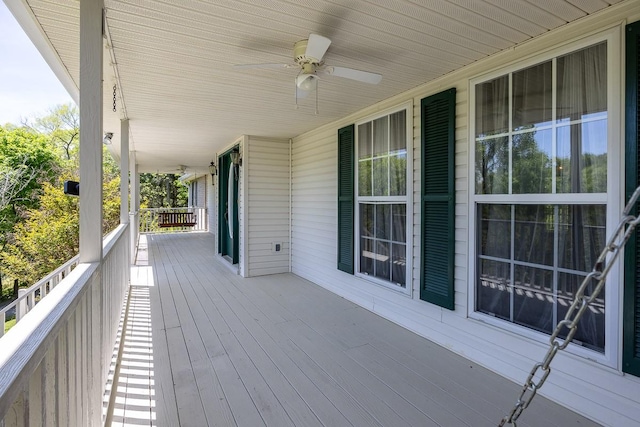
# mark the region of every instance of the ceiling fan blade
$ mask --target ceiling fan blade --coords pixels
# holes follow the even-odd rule
[[[336,67],[330,66],[325,68],[325,72],[330,75],[346,78],[366,83],[373,84],[378,84],[382,79],[382,75],[375,73],[368,72],[349,68],[341,67]]]
[[[305,56],[317,59],[319,61],[321,61],[323,57],[331,43],[331,40],[325,37],[315,34],[310,34],[308,39],[306,51]]]
[[[233,68],[240,69],[259,69],[272,68],[276,69],[281,68],[290,68],[296,65],[286,64],[268,63],[264,63],[262,64],[239,64],[233,65]]]

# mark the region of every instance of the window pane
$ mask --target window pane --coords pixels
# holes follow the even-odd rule
[[[573,341],[593,350],[604,352],[605,338],[605,299],[604,292],[601,292],[584,313],[578,325],[578,329]],[[564,319],[578,289],[584,279],[584,276],[560,273],[559,277],[557,315],[559,321]],[[585,295],[591,296],[597,282],[593,279],[585,291]],[[566,337],[567,328],[563,328],[562,338]]]
[[[519,205],[515,207],[514,254],[516,260],[525,262],[552,266],[554,261],[554,205]]]
[[[484,255],[509,259],[511,258],[511,205],[492,205],[486,204],[484,205],[479,205],[478,209],[480,217],[480,227],[481,231],[480,244],[480,254]]]
[[[372,196],[372,160],[363,160],[358,162],[358,196]]]
[[[378,158],[373,160],[373,196],[389,196],[389,172],[388,170],[389,160],[388,156],[383,158]]]
[[[479,261],[479,285],[477,289],[477,293],[476,310],[490,314],[503,319],[510,320],[510,295],[512,291],[510,280],[510,264],[483,259]]]
[[[557,193],[603,193],[607,191],[607,119],[558,127],[557,135]]]
[[[607,111],[607,46],[605,41],[597,45],[557,58],[557,120],[562,121],[583,119],[590,115]]]
[[[370,275],[374,275],[374,257],[375,255],[373,249],[374,240],[365,238],[360,238],[360,272],[364,274]]]
[[[391,236],[391,205],[387,204],[376,204],[375,207],[375,222],[376,226],[375,231],[375,238],[378,239],[390,240]]]
[[[365,237],[374,238],[374,211],[375,205],[369,204],[364,204],[360,203],[360,233],[361,237]]]
[[[406,114],[405,110],[390,115],[390,151],[392,152],[400,150],[406,150],[407,143],[406,138]]]
[[[591,270],[606,242],[606,205],[566,205],[559,207],[558,265],[562,268],[587,272]]]
[[[390,195],[393,196],[406,195],[406,169],[407,167],[406,150],[397,155],[389,157],[390,167]]]
[[[372,140],[371,129],[372,123],[368,122],[358,126],[358,153],[359,159],[368,158],[372,157]]]
[[[550,124],[552,117],[552,63],[549,61],[544,63],[513,73],[512,81],[513,87],[513,113],[512,124],[514,130],[530,128]]]
[[[509,150],[507,137],[491,139],[480,141],[476,144],[476,194],[504,194],[508,193],[508,184]]]
[[[391,267],[390,256],[390,243],[380,241],[376,241],[375,244],[376,249],[375,262],[375,277],[388,281],[390,280],[390,271]]]
[[[392,282],[396,283],[405,288],[406,282],[406,245],[402,244],[392,244]]]
[[[512,180],[512,193],[517,194],[544,193],[551,193],[552,189],[552,130],[544,130],[523,133],[514,135],[512,141],[512,159],[513,163]]]
[[[476,125],[475,127],[476,137],[488,136],[506,132],[508,128],[509,119],[508,114],[508,98],[509,94],[508,81],[508,76],[506,75],[491,81],[476,85],[476,104],[475,108],[476,116]]]
[[[400,204],[393,204],[392,207],[392,234],[391,239],[396,242],[406,242],[406,205]]]
[[[389,150],[388,139],[388,116],[379,118],[373,121],[373,136],[374,152],[374,156],[387,154]]]
[[[554,327],[553,322],[554,301],[553,292],[553,271],[523,266],[515,265],[514,304],[514,322],[542,332],[551,333]]]

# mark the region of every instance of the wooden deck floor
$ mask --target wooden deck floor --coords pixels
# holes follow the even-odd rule
[[[132,280],[131,330],[127,333],[124,358],[113,425],[204,426],[446,426],[495,427],[515,401],[521,387],[453,353],[292,274],[285,274],[245,279],[232,273],[222,260],[215,258],[213,237],[203,233],[148,235],[148,266],[144,241]],[[598,425],[539,396],[519,420],[518,426],[540,427],[592,426]]]

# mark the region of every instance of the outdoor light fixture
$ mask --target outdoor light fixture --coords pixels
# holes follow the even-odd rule
[[[106,132],[103,139],[103,144],[108,145],[110,145],[112,142],[113,133],[111,132]]]
[[[212,178],[212,185],[214,185],[214,177],[215,177],[217,173],[217,169],[216,166],[213,161],[211,161],[209,166],[208,167],[209,172]]]
[[[240,155],[239,149],[237,147],[232,150],[230,154],[231,161],[234,166],[242,166],[242,159]]]

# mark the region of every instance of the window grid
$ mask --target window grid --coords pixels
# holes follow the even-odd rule
[[[552,273],[551,288],[551,297],[553,304],[552,317],[551,321],[554,329],[558,322],[559,312],[559,282],[564,274],[567,287],[563,289],[563,299],[567,297],[566,292],[571,289],[572,285],[577,278],[581,280],[587,276],[587,272],[580,270],[560,267],[560,251],[567,251],[570,244],[563,240],[561,249],[560,244],[560,227],[570,227],[574,231],[570,233],[567,228],[563,228],[563,239],[571,238],[570,234],[591,233],[592,225],[574,223],[573,219],[578,218],[581,214],[576,217],[569,217],[563,216],[563,221],[569,221],[565,224],[561,224],[560,209],[563,208],[563,215],[567,215],[564,210],[569,213],[571,206],[579,206],[585,204],[595,206],[599,205],[602,210],[606,206],[602,203],[593,203],[593,198],[601,197],[604,204],[608,199],[606,193],[606,180],[604,184],[604,189],[602,189],[602,181],[598,182],[598,177],[584,179],[593,179],[593,182],[582,182],[581,174],[576,175],[577,165],[584,161],[582,157],[577,157],[575,149],[570,149],[576,136],[581,144],[578,150],[582,150],[589,142],[584,139],[584,135],[589,129],[585,129],[585,124],[601,121],[606,128],[609,119],[607,105],[605,110],[596,110],[592,112],[586,108],[582,111],[577,110],[573,113],[565,113],[565,118],[558,122],[558,100],[558,57],[542,63],[551,62],[551,83],[550,92],[551,98],[550,113],[551,117],[550,122],[542,120],[540,124],[534,122],[530,124],[523,122],[523,126],[532,126],[525,129],[519,128],[514,130],[514,74],[527,70],[527,68],[513,71],[483,82],[479,82],[474,86],[474,90],[484,83],[494,84],[476,94],[487,103],[482,105],[483,109],[500,113],[498,109],[500,105],[504,105],[495,87],[499,85],[499,79],[506,76],[508,81],[507,93],[508,107],[507,115],[508,128],[506,132],[497,132],[492,135],[490,131],[491,125],[500,128],[499,118],[492,122],[482,122],[483,128],[481,132],[476,128],[474,135],[476,150],[482,150],[482,158],[478,157],[477,151],[474,159],[475,163],[474,167],[476,179],[474,183],[474,198],[478,214],[476,235],[478,236],[476,250],[476,293],[475,310],[482,311],[479,307],[480,303],[479,296],[481,281],[480,273],[484,268],[483,260],[498,263],[502,263],[510,269],[507,277],[510,283],[506,283],[507,287],[509,306],[508,310],[509,322],[523,324],[517,322],[515,310],[517,302],[516,297],[517,279],[528,278],[530,273],[535,275],[535,271],[525,271],[516,272],[517,267],[524,267]],[[514,148],[515,142],[514,137],[518,135],[536,134],[538,132],[550,132],[551,153],[548,153],[550,168],[550,192],[530,193],[537,196],[535,203],[522,200],[522,196],[526,196],[528,192],[519,192],[524,187],[514,188],[515,168],[514,162],[521,159],[514,159]],[[520,261],[516,256],[517,237],[516,227],[518,220],[516,210],[517,206],[530,203],[536,205],[553,205],[553,256],[552,265],[539,264],[534,262]],[[483,215],[481,206],[490,205],[496,204],[509,205],[510,219],[510,234],[509,259],[484,254],[481,245],[482,239],[481,235],[483,228],[482,219],[486,220]],[[506,171],[500,169],[500,162],[485,156],[485,152],[496,151],[500,150],[501,138],[505,140],[509,151],[503,159],[507,160]],[[565,151],[569,148],[569,157],[563,160],[569,168],[569,172],[559,171],[560,159],[561,158],[559,137],[561,137],[558,131],[563,129],[569,129],[569,133],[563,141]],[[506,186],[500,187],[500,183],[496,181],[485,181],[488,179],[493,180],[496,176],[500,177],[500,173],[508,181]],[[488,271],[498,272],[501,268],[496,264],[487,266]],[[476,118],[479,112],[486,115],[486,111],[477,109],[479,105],[476,99]],[[563,91],[571,90],[567,85],[565,76]],[[577,156],[585,156],[586,151],[578,151]],[[608,141],[605,139],[605,156],[608,150]],[[540,200],[540,196],[549,196],[546,201]],[[567,196],[567,200],[561,200],[556,196]],[[566,103],[567,92],[563,92],[563,99]],[[539,173],[543,173],[548,167],[544,166]],[[567,57],[579,51],[566,54],[563,58]],[[496,146],[489,146],[485,144],[494,142]],[[602,147],[598,147],[595,151],[597,155]],[[495,187],[507,191],[495,191]],[[595,350],[603,352],[604,347]],[[511,200],[510,196],[515,196],[516,200]],[[582,114],[577,120],[574,116]],[[565,64],[565,73],[569,66]],[[484,168],[480,169],[480,160]],[[524,325],[531,328],[536,329],[534,326]],[[575,191],[567,193],[567,189]],[[540,286],[540,290],[544,291],[544,287]],[[523,75],[524,80],[529,76]],[[538,141],[534,140],[537,148]],[[542,104],[543,109],[548,107]],[[566,257],[568,253],[561,254]],[[572,278],[565,276],[571,274]],[[604,84],[608,81],[605,77]],[[546,154],[546,149],[541,151]],[[562,180],[573,180],[573,181],[559,181]],[[498,317],[502,318],[497,311]],[[523,91],[524,96],[528,94]],[[477,127],[479,122],[475,121]],[[585,265],[585,268],[592,268]],[[480,120],[485,120],[483,116]],[[589,193],[589,189],[594,192]],[[583,249],[585,254],[587,249]],[[567,187],[569,182],[572,184]],[[570,106],[573,104],[565,104]]]
[[[356,125],[356,154],[358,169],[356,174],[359,178],[356,192],[357,196],[357,216],[360,225],[357,232],[357,272],[375,281],[397,288],[407,289],[407,277],[409,272],[406,271],[408,252],[408,245],[406,233],[407,227],[407,163],[407,137],[406,133],[407,113],[405,109]],[[389,205],[391,214],[390,239],[380,238],[376,235],[366,237],[363,233],[363,213],[367,205],[372,207],[373,215],[372,221],[374,230],[377,226],[378,217],[377,206],[384,205]],[[404,188],[397,188],[398,195],[391,195],[393,191],[392,160],[401,158],[404,153]],[[402,113],[404,121],[395,125],[401,125],[404,138],[400,148],[395,148],[392,152],[392,116]],[[378,271],[379,267],[376,261],[380,259],[377,242],[388,246],[389,267],[385,267],[389,270],[388,279]],[[381,192],[376,190],[376,160],[381,161],[386,160],[386,178],[385,189]],[[395,206],[402,206],[404,213],[403,219],[405,234],[401,239],[395,235]],[[386,131],[384,137],[384,143],[385,151],[376,153],[376,122],[381,124],[380,119],[384,120]],[[372,253],[365,254],[373,259],[372,264],[373,276],[363,269],[363,260],[365,249],[365,242],[369,243],[373,249]],[[360,157],[361,143],[361,130],[366,133],[366,140],[368,155],[364,157]],[[404,246],[403,261],[394,260],[395,250],[399,246]],[[361,174],[361,170],[366,167],[367,163],[371,164],[367,183],[361,182],[361,178],[366,176]],[[402,272],[396,272],[395,266],[402,268]]]

